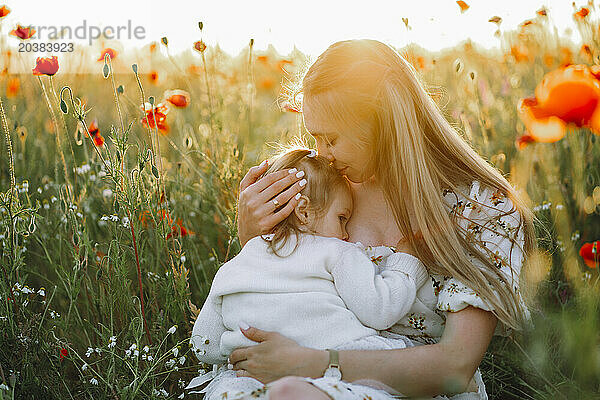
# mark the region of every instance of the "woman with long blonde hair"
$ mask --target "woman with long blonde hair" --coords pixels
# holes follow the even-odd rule
[[[529,315],[519,292],[519,276],[522,265],[535,246],[533,215],[523,199],[502,174],[477,154],[448,122],[419,80],[413,67],[392,48],[378,41],[365,39],[336,42],[323,52],[306,73],[302,82],[303,103],[302,110],[306,129],[315,138],[319,154],[327,157],[335,168],[351,182],[355,211],[347,226],[350,241],[410,253],[421,259],[428,268],[430,282],[421,289],[425,298],[419,312],[410,314],[393,327],[390,332],[410,336],[418,345],[410,348],[378,351],[340,351],[338,364],[342,377],[339,382],[321,376],[331,362],[329,352],[302,347],[281,335],[240,324],[243,335],[261,344],[234,350],[229,359],[238,376],[253,377],[266,384],[270,398],[356,399],[360,381],[376,381],[403,395],[483,399],[488,398],[478,368],[494,333],[507,335],[511,330],[521,328]],[[274,174],[258,179],[268,166],[264,163],[251,169],[241,182],[238,209],[238,233],[242,245],[255,236],[268,233],[293,210],[297,202],[294,196],[302,190],[295,175]],[[371,398],[393,398],[380,392],[372,394]]]

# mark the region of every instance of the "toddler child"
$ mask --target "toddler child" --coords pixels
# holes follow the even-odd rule
[[[217,271],[207,298],[194,324],[191,342],[193,350],[200,361],[211,364],[223,364],[219,370],[193,380],[187,388],[195,387],[214,376],[213,380],[202,392],[206,393],[205,400],[220,399],[227,392],[226,398],[233,399],[238,392],[260,389],[264,385],[254,378],[238,377],[224,365],[235,348],[258,344],[246,338],[239,329],[240,323],[269,331],[277,331],[303,346],[321,349],[384,349],[403,348],[414,345],[406,336],[379,336],[378,331],[388,329],[408,313],[415,301],[418,289],[430,278],[420,259],[405,253],[394,253],[378,266],[370,258],[361,244],[347,242],[346,224],[351,216],[353,204],[348,181],[331,166],[328,160],[307,149],[296,149],[287,152],[275,160],[266,174],[282,170],[300,174],[305,171],[309,179],[292,214],[274,228],[271,234],[256,237],[247,242],[238,255],[226,263]],[[274,211],[285,205],[273,202]],[[383,384],[371,382],[374,387],[383,388]]]

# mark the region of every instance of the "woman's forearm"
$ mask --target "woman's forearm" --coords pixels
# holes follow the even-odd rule
[[[455,313],[448,313],[444,334],[438,344],[416,346],[404,349],[368,351],[360,350],[349,350],[339,351],[339,363],[343,381],[350,382],[366,379],[378,381],[407,396],[430,396],[465,392],[486,351],[498,320],[492,313],[472,307],[467,308]],[[298,357],[303,366],[304,376],[321,377],[328,363],[328,351],[311,350],[305,352],[305,357]]]

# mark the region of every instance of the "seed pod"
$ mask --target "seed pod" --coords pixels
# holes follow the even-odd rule
[[[155,167],[157,166],[152,165],[152,173],[155,177],[156,178],[158,179],[159,177],[159,173],[157,168]]]
[[[120,94],[123,94],[124,90],[124,89],[123,85],[119,85],[117,88],[117,92]]]
[[[68,112],[68,108],[67,105],[65,101],[61,99],[60,104],[61,111],[65,114],[69,113]]]
[[[105,63],[103,69],[103,76],[106,80],[109,76],[110,71],[107,63]]]
[[[201,22],[198,22],[198,25],[201,32],[203,28],[203,22],[199,21]]]
[[[133,72],[137,74],[138,70],[137,64],[133,63],[135,64],[132,64],[132,68]]]

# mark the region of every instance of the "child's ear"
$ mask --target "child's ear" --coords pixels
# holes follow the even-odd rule
[[[304,195],[302,195],[299,200],[298,203],[294,209],[294,212],[296,216],[299,220],[301,224],[307,224],[309,221],[309,205],[310,201],[308,197]]]

